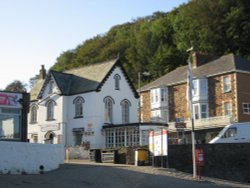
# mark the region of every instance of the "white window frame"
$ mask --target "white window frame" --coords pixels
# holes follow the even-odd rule
[[[198,104],[193,104],[194,115],[193,115],[195,120],[204,119],[208,118],[208,104],[206,103],[196,103]],[[203,111],[202,106],[206,106],[206,107],[205,111]],[[205,113],[205,117],[204,115]]]
[[[198,96],[199,92],[199,82],[196,78],[196,80],[193,80],[193,87],[192,92],[193,90],[193,96]]]
[[[250,114],[250,103],[242,103],[243,114]]]
[[[229,76],[224,76],[223,79],[223,91],[224,93],[229,92],[230,92],[232,88],[231,87],[231,77]]]
[[[224,116],[232,116],[232,103],[229,101],[225,102],[224,101],[223,108],[224,112]]]

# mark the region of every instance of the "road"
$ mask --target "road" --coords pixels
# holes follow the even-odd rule
[[[125,165],[119,165],[88,163],[67,163],[69,164],[64,164],[57,170],[43,174],[35,175],[0,175],[0,187],[9,188],[15,188],[19,187],[26,188],[92,188],[129,188],[162,188],[160,187],[169,188],[191,188],[210,188],[231,187],[233,186],[223,185],[208,181],[195,181],[189,178],[185,178],[175,177],[175,175],[168,175],[170,172],[162,171],[157,170],[158,174],[152,167],[137,167]]]

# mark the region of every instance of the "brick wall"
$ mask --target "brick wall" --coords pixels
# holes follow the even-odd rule
[[[245,103],[250,103],[250,87],[249,83],[250,79],[250,74],[241,73],[237,73],[237,87],[238,105],[238,116],[239,122],[250,121],[250,114],[244,114],[243,111],[242,104]]]

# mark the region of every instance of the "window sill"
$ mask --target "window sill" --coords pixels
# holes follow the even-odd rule
[[[35,121],[37,122],[31,122],[28,124],[37,124],[39,122]]]
[[[83,116],[75,116],[74,119],[78,119],[83,118]]]
[[[55,121],[55,119],[48,119],[45,121]]]
[[[229,93],[233,90],[229,90],[227,91],[223,91],[223,93]]]

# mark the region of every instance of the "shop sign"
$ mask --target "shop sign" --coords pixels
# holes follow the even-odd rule
[[[21,106],[20,101],[22,98],[22,94],[18,93],[4,92],[0,92],[0,107],[8,107],[15,108],[19,108],[23,107]]]

